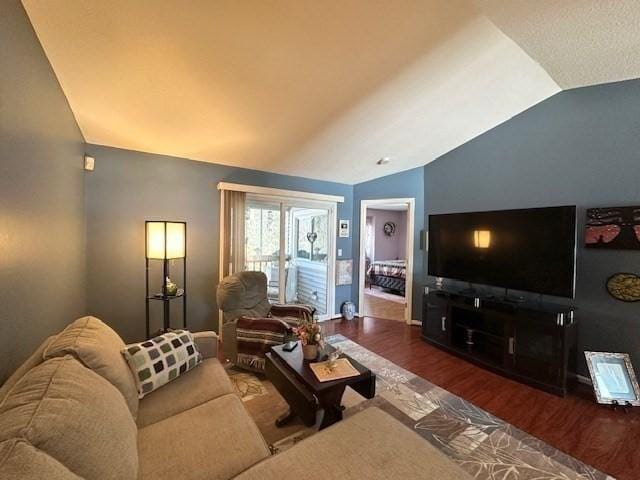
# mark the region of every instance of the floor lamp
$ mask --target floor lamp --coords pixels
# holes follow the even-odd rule
[[[186,311],[187,306],[186,291],[186,222],[160,221],[145,221],[146,293],[146,334],[149,339],[151,335],[150,328],[150,305],[152,301],[161,301],[163,308],[163,333],[171,329],[170,312],[171,301],[181,300],[183,309],[183,328],[187,328]],[[153,261],[162,261],[162,280],[160,292],[150,293],[150,267]],[[181,259],[183,264],[183,288],[179,289],[170,280],[170,261]]]

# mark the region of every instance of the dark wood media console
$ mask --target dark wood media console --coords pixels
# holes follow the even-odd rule
[[[569,387],[568,371],[575,372],[577,357],[577,324],[572,307],[540,303],[517,303],[494,297],[481,297],[454,291],[429,289],[423,300],[422,339],[475,363],[514,379],[558,395],[565,395]]]

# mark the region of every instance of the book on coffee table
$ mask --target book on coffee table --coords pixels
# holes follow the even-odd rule
[[[360,375],[360,372],[356,368],[352,366],[348,359],[344,358],[338,358],[331,367],[329,361],[314,363],[309,365],[313,372],[320,382],[326,382]]]

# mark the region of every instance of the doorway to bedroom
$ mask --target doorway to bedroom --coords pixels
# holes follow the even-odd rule
[[[411,324],[411,299],[413,251],[413,199],[398,199],[363,200],[361,205],[360,238],[359,315],[402,321]]]

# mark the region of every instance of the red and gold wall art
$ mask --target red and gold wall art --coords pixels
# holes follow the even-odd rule
[[[640,206],[632,206],[630,207],[620,207],[592,208],[587,210],[587,218],[585,230],[585,246],[589,248],[622,249],[640,249]]]

